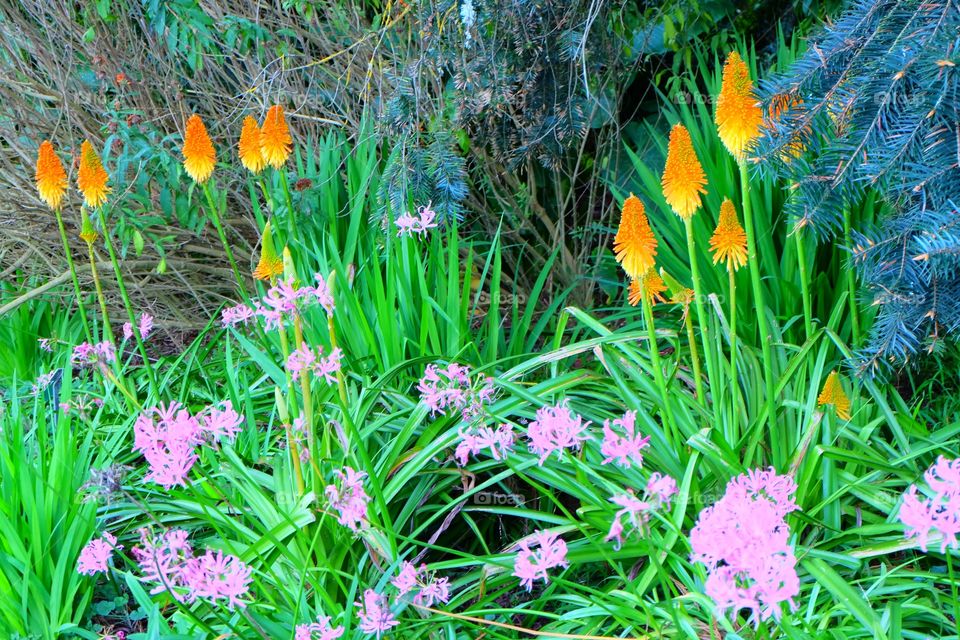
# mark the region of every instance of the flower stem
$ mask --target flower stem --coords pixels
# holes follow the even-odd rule
[[[54,210],[65,255],[71,275],[73,285],[77,301],[78,309],[86,339],[90,343],[94,342],[89,324],[87,318],[75,265],[72,256],[67,235],[60,208],[59,207]]]
[[[303,414],[305,418],[305,426],[307,437],[307,449],[309,458],[315,473],[315,479],[321,479],[322,475],[316,461],[316,442],[314,426],[314,417],[310,379],[306,372],[301,372],[300,380],[303,403]],[[298,349],[302,348],[305,344],[302,327],[302,320],[299,314],[294,314],[294,331],[296,344]]]
[[[202,188],[206,198],[208,211],[215,227],[227,257],[241,293],[245,301],[249,301],[249,296],[234,257],[221,222],[218,208],[215,202],[209,185],[209,181],[203,183]]]
[[[707,368],[707,374],[708,380],[711,384],[715,378],[714,373],[714,366],[712,345],[708,328],[707,315],[704,309],[703,296],[693,232],[692,217],[684,220],[689,260],[690,264],[695,306]],[[706,402],[705,395],[699,392],[701,402]]]
[[[284,195],[288,211],[288,229],[289,237],[286,244],[290,244],[292,239],[297,238],[298,235],[295,216],[289,184],[285,170],[281,169],[277,169]]]
[[[135,340],[144,363],[151,389],[155,398],[159,398],[159,390],[154,372],[146,350],[132,306],[124,282],[115,250],[110,235],[109,229],[103,207],[98,207],[98,212],[104,236],[105,241],[117,281],[119,291],[124,304]]]
[[[281,319],[278,329],[284,361],[284,369],[288,391],[288,398],[287,403],[289,414],[288,422],[292,423],[299,415],[295,400],[295,391],[292,377],[289,368],[286,364],[289,359],[290,352],[288,339],[285,327]],[[289,450],[291,455],[299,494],[303,495],[305,488],[302,471],[299,448],[293,435],[290,423],[286,429]]]
[[[952,600],[954,611],[954,621],[955,629],[960,635],[960,597],[958,597],[958,585],[955,578],[951,552],[948,548],[945,553],[949,579],[951,588]]]
[[[808,341],[813,334],[812,311],[812,305],[810,292],[809,275],[807,267],[807,263],[806,248],[801,229],[797,229],[794,234],[797,252],[798,266],[800,276],[802,296],[802,300],[804,315],[805,337]]]
[[[660,392],[663,409],[665,428],[668,435],[668,440],[672,440],[676,433],[676,427],[667,390],[658,348],[651,302],[645,292],[643,292],[643,311],[648,333],[648,341],[651,363],[654,370],[654,376]]]
[[[850,312],[852,335],[854,345],[859,345],[861,338],[860,321],[856,299],[856,276],[852,267],[846,270],[846,275],[848,294],[848,301]],[[850,211],[849,207],[845,207],[843,212],[844,240],[845,246],[850,247],[852,243],[851,240],[851,230]]]
[[[731,391],[731,425],[727,440],[730,445],[734,447],[739,438],[738,416],[739,412],[739,387],[737,375],[737,360],[738,359],[736,285],[735,269],[728,267],[730,306],[729,315],[730,337],[730,347],[729,380]]]
[[[686,329],[689,345],[692,368],[695,384],[697,399],[702,405],[705,401],[705,395],[703,387],[701,364],[693,326],[693,322],[688,306],[684,315],[684,324]]]
[[[103,337],[113,345],[114,339],[112,329],[109,320],[108,312],[96,263],[96,259],[93,248],[93,241],[87,241],[88,253],[91,271],[103,321]]]
[[[760,269],[749,190],[749,182],[745,162],[741,161],[738,165],[740,174],[742,203],[748,248],[748,261],[757,316],[757,322],[761,341],[762,355],[766,391],[765,398],[767,422],[770,426],[772,455],[776,464],[783,460],[787,453],[782,447],[780,431],[775,414],[775,383],[773,369],[772,347],[767,319],[765,299],[760,277]]]

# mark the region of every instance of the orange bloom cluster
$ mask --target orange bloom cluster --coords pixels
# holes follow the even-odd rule
[[[269,220],[264,227],[261,239],[261,254],[258,264],[253,273],[254,278],[264,281],[269,281],[283,274],[284,268],[282,259],[276,250],[273,240],[271,226]]]
[[[833,405],[835,409],[837,416],[844,420],[850,420],[851,416],[851,401],[844,391],[839,374],[835,371],[831,371],[818,397],[818,406]]]
[[[182,152],[184,159],[184,168],[197,184],[202,184],[212,175],[215,165],[216,159],[214,146],[202,121],[198,115],[194,114],[187,120]]]
[[[635,278],[631,280],[628,291],[628,303],[635,306],[645,299],[652,304],[658,302],[666,301],[662,294],[668,289],[664,281],[654,268],[650,267],[640,278]]]
[[[51,143],[47,140],[41,143],[38,153],[35,178],[38,192],[42,200],[52,209],[58,209],[66,192],[68,184],[67,176],[61,161],[57,156]]]
[[[751,145],[758,136],[762,122],[762,114],[760,106],[753,92],[753,87],[748,67],[736,51],[730,53],[724,65],[721,91],[716,104],[715,120],[720,138],[728,150],[739,162],[744,160]]]
[[[738,219],[736,210],[729,198],[725,198],[721,206],[718,224],[710,240],[710,246],[714,254],[714,264],[725,260],[727,268],[734,271],[746,264],[748,255],[746,234]]]
[[[238,146],[240,160],[244,167],[252,173],[257,174],[261,172],[266,165],[266,161],[261,150],[261,131],[255,119],[251,116],[247,116],[244,120]]]
[[[685,220],[689,220],[701,204],[701,194],[705,194],[707,181],[702,167],[695,153],[689,131],[681,124],[676,124],[670,133],[667,158],[661,181],[664,197],[675,213]]]
[[[292,138],[285,120],[283,108],[278,105],[274,105],[267,111],[260,133],[260,151],[265,162],[277,169],[283,166],[291,153],[292,143]]]
[[[95,208],[105,203],[111,190],[107,183],[109,178],[98,155],[89,141],[85,140],[81,146],[80,160],[77,178],[77,186],[84,196],[85,203],[88,207]]]
[[[628,276],[635,279],[642,277],[645,272],[653,267],[657,249],[657,242],[646,215],[643,203],[632,194],[624,201],[619,228],[614,240],[614,249],[617,261],[621,264]]]

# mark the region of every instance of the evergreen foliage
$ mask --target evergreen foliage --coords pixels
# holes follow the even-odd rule
[[[885,365],[902,364],[921,349],[932,351],[960,328],[960,168],[960,121],[957,104],[960,97],[960,5],[954,0],[928,2],[921,0],[859,0],[818,38],[810,42],[808,51],[786,72],[763,82],[761,99],[772,116],[779,106],[790,105],[775,116],[755,152],[762,170],[770,171],[796,185],[787,207],[799,228],[811,228],[824,240],[856,220],[856,208],[866,191],[876,191],[886,200],[887,213],[875,224],[853,230],[849,249],[868,303],[880,307],[868,342],[858,354],[861,369],[873,371]]]

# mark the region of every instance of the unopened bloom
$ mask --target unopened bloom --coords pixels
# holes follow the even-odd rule
[[[261,153],[265,162],[276,169],[280,169],[286,161],[290,154],[292,146],[292,139],[284,115],[283,106],[275,105],[268,110],[261,128],[260,145]]]
[[[715,117],[719,135],[725,146],[738,162],[743,161],[754,140],[759,136],[762,122],[762,111],[753,91],[753,86],[747,66],[737,52],[733,51],[728,56],[724,65],[721,91],[717,99]]]
[[[729,198],[725,198],[722,203],[717,226],[710,240],[710,247],[714,254],[713,258],[714,264],[724,261],[729,270],[735,271],[746,264],[748,256],[746,234],[737,217],[735,206]]]
[[[458,431],[461,439],[456,448],[454,455],[460,466],[466,465],[470,455],[476,456],[485,449],[489,449],[491,457],[495,460],[505,459],[507,455],[512,449],[515,440],[515,436],[512,426],[503,423],[495,429],[487,426],[481,426]]]
[[[213,144],[202,121],[198,115],[194,114],[187,120],[182,151],[184,159],[183,165],[186,171],[196,183],[202,184],[211,176],[215,167],[216,156]]]
[[[246,169],[255,174],[261,173],[266,164],[266,162],[261,151],[261,131],[255,119],[251,116],[247,116],[244,120],[238,145],[239,156],[242,164]]]
[[[604,457],[602,464],[616,462],[620,467],[629,468],[634,464],[641,468],[643,464],[642,450],[649,446],[650,437],[643,437],[636,428],[636,411],[627,411],[622,417],[612,421],[606,420],[603,427],[603,440],[601,448],[601,452]],[[613,427],[618,427],[620,433],[616,432]]]
[[[294,640],[335,640],[341,637],[345,631],[343,626],[332,627],[330,623],[331,618],[328,616],[318,615],[316,622],[305,624],[297,625],[295,631],[295,636]]]
[[[666,301],[662,294],[667,290],[667,286],[657,271],[652,266],[639,278],[632,279],[628,289],[628,303],[635,306],[645,299],[651,304]]]
[[[906,538],[916,538],[921,549],[926,552],[929,536],[937,530],[942,536],[941,551],[945,553],[948,546],[957,549],[960,544],[957,537],[960,532],[960,459],[950,460],[941,455],[934,464],[925,472],[924,477],[932,493],[931,497],[925,498],[919,494],[917,485],[911,485],[904,495],[898,517],[906,527]]]
[[[93,575],[100,572],[105,572],[109,569],[108,564],[112,556],[113,551],[122,547],[117,545],[117,538],[108,532],[104,532],[101,538],[92,540],[82,549],[78,558],[77,569],[78,574]]]
[[[851,401],[844,391],[840,376],[836,371],[831,371],[817,399],[818,406],[832,405],[836,412],[837,416],[844,420],[851,420]]]
[[[378,638],[385,632],[398,625],[400,623],[392,613],[386,596],[378,593],[371,588],[364,591],[362,602],[354,602],[358,610],[357,614],[360,622],[359,626],[360,630],[369,635],[374,635]]]
[[[356,531],[367,525],[367,506],[370,499],[364,490],[363,481],[368,475],[364,472],[359,472],[349,467],[343,467],[343,469],[334,471],[334,475],[339,479],[339,486],[335,484],[328,485],[325,489],[325,494],[332,509],[338,513],[338,523]]]
[[[65,170],[50,141],[44,140],[39,147],[35,174],[36,188],[42,200],[52,209],[58,209],[67,190],[68,182]]]
[[[619,228],[614,240],[614,250],[616,258],[630,278],[639,278],[649,269],[653,267],[657,250],[657,242],[646,215],[643,203],[632,193],[623,203]]]
[[[549,581],[548,570],[558,567],[565,567],[569,565],[566,559],[567,551],[566,543],[556,534],[546,530],[540,530],[518,543],[518,551],[515,559],[513,575],[521,579],[520,585],[531,591],[534,580],[541,579],[546,583]]]
[[[709,574],[706,584],[706,592],[720,611],[729,611],[734,618],[739,610],[748,608],[755,623],[772,618],[778,621],[782,614],[781,605],[785,602],[794,607],[793,598],[799,594],[799,579],[796,572],[796,557],[789,541],[790,531],[784,517],[798,508],[794,499],[796,485],[791,477],[778,475],[771,469],[766,471],[754,470],[730,480],[723,497],[712,506],[704,509],[690,534],[691,560],[705,563]]]
[[[101,205],[106,201],[111,189],[108,185],[108,176],[101,162],[100,158],[89,141],[85,140],[81,146],[80,159],[77,180],[78,189],[83,193],[85,202],[88,207],[95,208]]]
[[[253,273],[253,277],[260,280],[267,281],[271,280],[283,274],[284,269],[282,259],[276,249],[272,235],[271,223],[268,221],[264,227],[261,238],[261,252],[259,262]]]
[[[689,131],[681,124],[677,124],[671,129],[665,166],[661,181],[664,198],[676,214],[685,220],[689,220],[701,205],[701,194],[705,194],[707,181],[702,167],[695,153]]]

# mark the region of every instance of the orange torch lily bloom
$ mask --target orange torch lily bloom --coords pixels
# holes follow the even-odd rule
[[[701,204],[701,195],[706,193],[705,186],[707,182],[704,171],[694,151],[689,131],[681,124],[677,124],[671,130],[669,139],[667,159],[661,181],[664,197],[675,213],[685,220],[689,220]]]
[[[186,171],[196,183],[201,184],[211,177],[215,167],[216,158],[214,146],[202,121],[198,115],[194,114],[187,120],[182,152],[184,159],[183,165]]]
[[[80,159],[77,180],[77,185],[84,197],[85,202],[88,207],[95,208],[105,203],[111,190],[107,183],[109,178],[103,166],[100,158],[89,141],[85,140],[81,146]]]
[[[50,141],[46,140],[41,143],[38,152],[35,177],[37,190],[42,200],[52,209],[58,209],[67,190],[68,182],[65,170]]]
[[[839,374],[835,371],[831,371],[827,378],[821,392],[818,397],[818,406],[833,405],[835,409],[837,416],[844,420],[850,420],[851,416],[851,401],[844,391]]]
[[[627,275],[634,279],[642,277],[646,271],[653,267],[657,250],[657,240],[648,221],[643,203],[632,194],[623,202],[620,225],[614,240],[614,250],[617,260],[622,266]]]
[[[239,155],[241,162],[246,169],[255,174],[260,173],[267,164],[261,150],[261,130],[256,121],[252,116],[247,116],[244,120],[239,141],[238,148]]]
[[[718,224],[710,240],[710,246],[714,254],[713,259],[715,264],[725,260],[727,268],[734,271],[746,264],[748,256],[746,234],[737,217],[735,206],[729,198],[725,198],[721,206]]]
[[[736,51],[730,53],[724,65],[721,91],[716,104],[715,120],[721,140],[730,153],[740,162],[744,160],[747,152],[755,139],[759,136],[762,122],[762,113],[761,108],[753,92],[753,85],[749,75],[749,69]]]
[[[292,140],[284,115],[283,108],[279,105],[274,105],[268,110],[261,128],[261,153],[266,163],[278,169],[285,163],[291,152]]]

